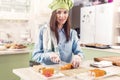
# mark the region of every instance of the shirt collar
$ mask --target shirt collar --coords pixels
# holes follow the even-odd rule
[[[64,32],[64,31],[63,27],[62,29],[58,29],[58,32]]]

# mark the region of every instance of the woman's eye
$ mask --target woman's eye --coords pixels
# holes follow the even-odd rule
[[[61,11],[58,11],[57,14],[61,14]]]
[[[64,14],[68,14],[68,11],[64,11]]]
[[[62,11],[64,12],[60,11],[55,12],[58,14],[68,14],[68,11]]]

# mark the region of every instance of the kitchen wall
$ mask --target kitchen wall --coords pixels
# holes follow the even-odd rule
[[[31,7],[32,5],[30,13],[29,26],[31,28],[31,32],[32,34],[31,35],[34,43],[34,41],[36,41],[38,35],[38,31],[40,26],[41,25],[45,23],[48,23],[50,18],[51,12],[51,11],[48,7],[49,3],[53,0],[32,0]]]
[[[30,2],[30,10],[28,14],[29,14],[29,17],[26,19],[19,19],[20,17],[20,15],[18,19],[17,18],[15,19],[1,19],[0,17],[0,40],[1,38],[3,39],[10,40],[17,42],[20,42],[24,40],[22,40],[25,36],[27,31],[29,31],[29,34],[32,39],[31,38],[32,42],[35,42],[37,38],[38,34],[39,27],[41,27],[38,25],[41,25],[45,23],[48,23],[50,18],[51,12],[52,11],[48,8],[49,2],[50,4],[52,0],[30,0],[31,4]],[[83,0],[74,0],[74,1],[76,5]],[[13,16],[14,18],[14,16],[15,15],[9,16],[9,17],[13,18],[11,17]],[[9,39],[8,38],[8,33],[9,35]],[[6,34],[7,32],[7,36]]]
[[[51,3],[52,0],[30,0],[31,4],[30,2],[30,12],[28,13],[29,15],[30,16],[26,19],[20,20],[22,19],[14,19],[16,20],[8,19],[0,19],[0,35],[2,31],[3,32],[10,34],[8,35],[10,35],[9,39],[15,41],[20,42],[21,40],[21,36],[24,37],[26,36],[23,36],[24,33],[25,35],[28,30],[31,38],[32,38],[32,42],[35,42],[36,40],[38,35],[39,25],[43,24],[47,22],[48,23],[50,18],[51,12],[52,11],[48,8],[48,4]],[[74,0],[74,5],[80,5],[78,4],[83,3],[83,1],[83,0]],[[86,1],[84,0],[84,3]],[[0,37],[1,39],[1,34]],[[6,36],[5,38],[7,38]],[[86,0],[87,1],[89,0]],[[3,36],[2,37],[3,39]]]
[[[26,33],[29,29],[29,34],[32,39],[32,41],[33,43],[36,39],[38,32],[39,28],[39,24],[40,25],[44,23],[49,22],[50,12],[51,14],[49,7],[48,9],[48,4],[52,1],[50,0],[29,0],[31,1],[30,8],[30,12],[28,13],[29,15],[28,19],[22,19],[22,20],[18,18],[19,19],[15,18],[17,19],[1,19],[0,17],[0,40],[2,39],[16,41],[14,42],[19,42],[23,41],[22,38],[24,38],[26,34]]]

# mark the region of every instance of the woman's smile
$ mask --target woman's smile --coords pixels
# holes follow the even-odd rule
[[[60,8],[62,9],[59,9],[56,11],[57,15],[57,20],[58,24],[62,25],[67,21],[69,12],[67,11],[69,10],[64,9]]]

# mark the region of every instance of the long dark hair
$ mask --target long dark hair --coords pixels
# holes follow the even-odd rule
[[[54,33],[57,40],[57,43],[59,43],[59,39],[58,30],[58,23],[56,17],[56,11],[53,11],[50,19],[50,28]],[[70,27],[71,29],[70,17],[68,15],[68,18],[64,25],[63,26],[63,30],[64,28],[66,38],[66,42],[68,42],[70,38]]]

